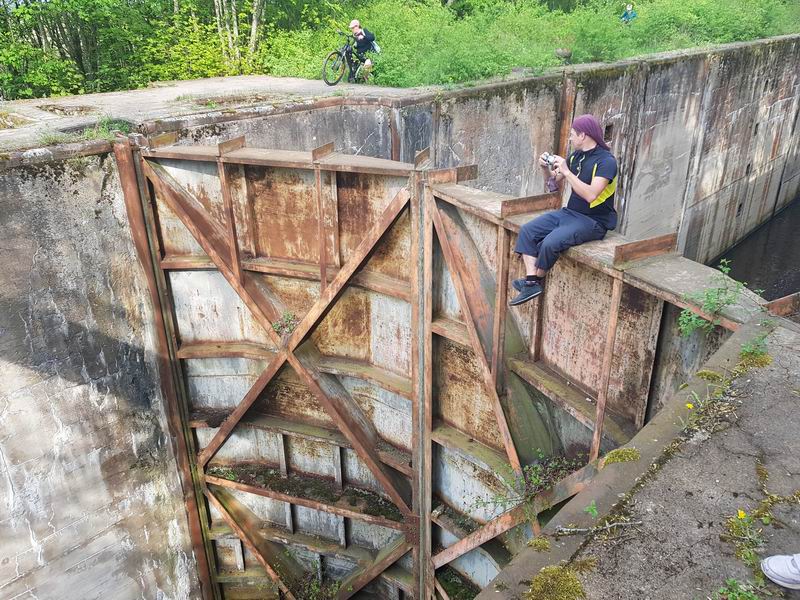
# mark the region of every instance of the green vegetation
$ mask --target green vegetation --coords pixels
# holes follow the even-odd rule
[[[306,574],[295,587],[292,591],[297,598],[302,598],[306,600],[336,600],[341,586],[341,582],[335,581],[336,582],[323,583],[318,580],[314,574]]]
[[[574,570],[565,565],[551,565],[541,569],[531,582],[530,588],[524,595],[525,600],[579,600],[587,597],[583,587]]]
[[[698,304],[703,312],[713,319],[708,320],[694,313],[688,309],[683,309],[679,317],[679,328],[682,335],[687,336],[699,329],[708,334],[719,324],[718,316],[724,308],[736,303],[745,287],[745,284],[728,277],[731,269],[729,260],[721,260],[719,266],[720,274],[715,274],[712,279],[713,285],[701,291],[686,294],[684,298],[686,301]]]
[[[299,321],[295,314],[287,311],[283,313],[280,319],[279,319],[272,324],[274,331],[280,335],[285,336],[291,334],[298,324]]]
[[[395,86],[460,83],[482,78],[506,75],[520,66],[537,72],[562,63],[554,49],[568,48],[572,62],[607,61],[658,51],[746,40],[800,31],[800,3],[792,0],[642,0],[635,5],[639,16],[627,27],[619,21],[625,0],[327,0],[214,0],[50,0],[46,2],[4,2],[0,22],[0,99],[28,98],[141,87],[156,81],[254,73],[319,78],[323,56],[339,43],[335,32],[355,17],[376,34],[383,51],[376,59],[375,84]]]
[[[724,586],[714,593],[713,600],[760,600],[761,597],[756,593],[758,591],[756,587],[749,583],[741,583],[735,579],[727,579]]]
[[[639,450],[635,448],[617,448],[607,453],[603,460],[604,467],[611,464],[638,461],[641,457]]]
[[[40,136],[39,141],[43,146],[66,143],[95,140],[102,140],[113,141],[115,131],[119,131],[124,134],[129,133],[131,129],[129,122],[104,117],[93,126],[87,128],[82,131],[73,133],[54,132],[50,131],[44,133]]]
[[[766,340],[769,332],[764,332],[746,343],[742,344],[739,355],[740,362],[750,367],[761,367],[768,366],[772,361],[771,356],[767,353]]]
[[[457,571],[449,566],[445,566],[435,574],[440,584],[448,595],[451,600],[471,600],[480,593],[480,589],[458,573]]]
[[[586,461],[579,458],[573,459],[558,456],[552,457],[546,456],[538,449],[538,459],[535,463],[523,466],[523,471],[521,476],[514,473],[509,467],[503,478],[508,484],[508,490],[502,494],[497,494],[485,499],[479,499],[474,503],[474,507],[488,507],[492,508],[501,507],[504,512],[521,504],[525,508],[527,519],[532,520],[538,515],[534,509],[534,501],[540,493],[553,487],[560,481],[583,466]]]
[[[551,544],[548,538],[541,536],[531,538],[527,543],[527,546],[533,548],[537,552],[548,552],[551,548]]]

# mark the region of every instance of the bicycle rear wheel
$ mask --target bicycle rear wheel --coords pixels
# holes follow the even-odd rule
[[[333,51],[324,59],[322,74],[323,81],[330,86],[336,85],[343,78],[346,68],[346,61],[344,56],[338,51]]]

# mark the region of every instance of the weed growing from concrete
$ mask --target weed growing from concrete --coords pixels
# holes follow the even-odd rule
[[[757,522],[752,514],[748,514],[743,510],[739,509],[736,515],[728,518],[725,525],[727,533],[726,537],[735,544],[736,552],[736,556],[752,569],[757,569],[760,560],[758,552],[764,545],[763,530],[757,526]]]
[[[736,557],[751,569],[753,573],[756,589],[760,589],[766,582],[759,566],[761,557],[760,553],[764,546],[763,530],[762,526],[768,526],[773,523],[772,508],[780,504],[800,504],[800,490],[796,490],[791,496],[781,496],[770,492],[767,486],[770,474],[758,458],[755,465],[756,475],[758,479],[760,490],[764,496],[755,509],[749,513],[739,508],[736,515],[729,517],[726,521],[726,533],[723,538],[734,545]],[[741,598],[749,598],[747,595]]]
[[[739,353],[740,361],[743,365],[750,368],[757,367],[765,367],[772,363],[772,357],[767,353],[766,340],[769,332],[765,332],[742,345]]]
[[[335,600],[339,593],[341,586],[341,582],[336,582],[322,583],[312,574],[306,574],[293,590],[295,597],[307,600]]]
[[[744,283],[731,279],[729,275],[731,269],[729,260],[723,259],[719,265],[719,273],[712,278],[713,286],[700,291],[684,295],[684,301],[698,304],[704,312],[712,317],[711,322],[688,309],[684,309],[679,316],[679,328],[682,335],[687,336],[699,329],[708,334],[719,324],[718,316],[724,308],[736,303],[745,287]]]
[[[750,583],[740,583],[737,579],[726,579],[725,585],[714,593],[713,600],[760,600],[760,596],[757,593],[760,589]]]
[[[67,143],[73,143],[83,141],[102,140],[113,141],[117,131],[124,134],[130,133],[131,129],[131,125],[126,121],[103,117],[93,126],[87,128],[80,132],[71,133],[67,133],[56,131],[47,131],[42,133],[39,138],[39,143],[45,146]]]
[[[590,504],[584,508],[584,512],[590,515],[595,519],[599,518],[598,517],[598,510],[594,499]]]
[[[537,462],[523,467],[521,476],[514,473],[509,469],[504,479],[510,483],[508,493],[504,495],[497,494],[487,499],[480,499],[476,501],[473,507],[486,508],[493,508],[501,507],[505,511],[523,504],[530,514],[526,515],[530,521],[537,517],[533,509],[533,502],[540,493],[551,488],[567,476],[581,468],[586,462],[580,458],[572,459],[564,457],[547,457],[540,450]]]

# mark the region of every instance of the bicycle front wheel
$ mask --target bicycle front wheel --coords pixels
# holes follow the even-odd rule
[[[336,85],[343,78],[346,68],[346,62],[344,57],[339,51],[333,51],[324,59],[322,74],[323,81],[330,86]]]

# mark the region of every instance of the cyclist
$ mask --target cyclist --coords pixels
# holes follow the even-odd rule
[[[372,61],[364,53],[374,50],[375,35],[366,29],[362,28],[359,20],[355,19],[350,22],[349,28],[355,39],[355,53],[358,60],[363,64],[363,68],[368,72],[372,65]],[[355,81],[354,73],[355,69],[350,69],[349,82]]]

